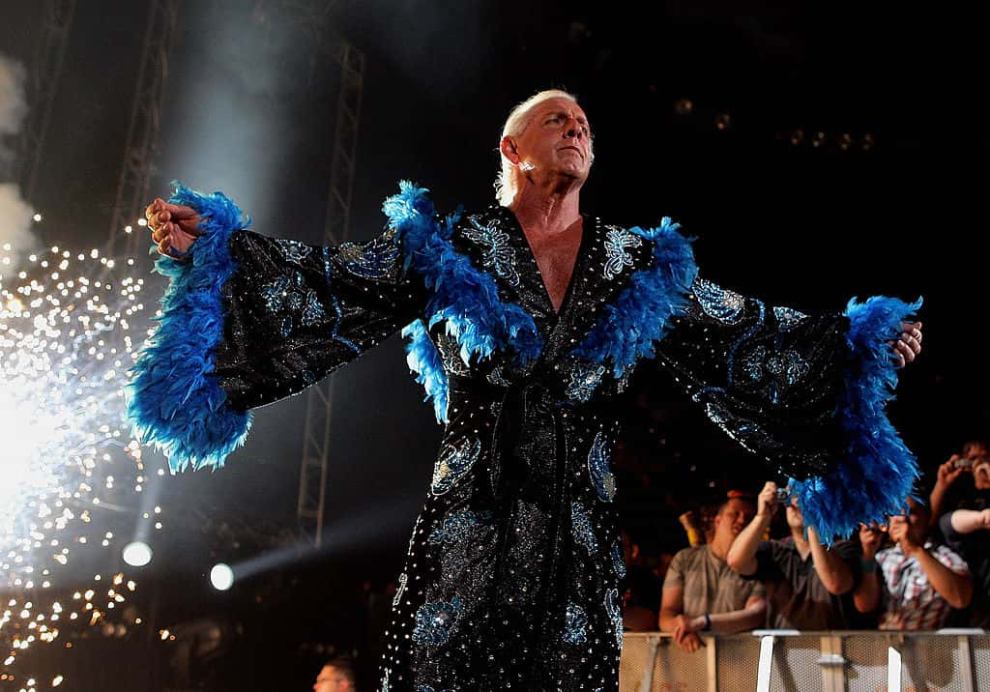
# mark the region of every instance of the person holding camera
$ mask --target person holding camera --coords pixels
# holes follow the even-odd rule
[[[959,508],[981,510],[990,507],[990,446],[983,440],[971,440],[964,445],[960,454],[954,454],[938,468],[936,482],[929,497],[929,505],[931,509],[931,526],[934,528],[945,513]],[[961,488],[957,483],[965,475],[971,475],[972,483]]]
[[[943,514],[939,519],[938,524],[947,545],[962,556],[969,565],[974,583],[974,590],[972,602],[967,612],[961,614],[956,624],[990,629],[990,454],[974,458],[960,468],[972,472],[974,490],[961,500],[954,509]]]
[[[909,497],[906,501],[908,513],[891,517],[887,527],[862,526],[859,533],[863,556],[863,575],[854,593],[854,604],[861,613],[871,613],[883,606],[878,626],[882,630],[935,630],[945,626],[952,610],[967,608],[972,598],[973,590],[968,566],[960,555],[945,545],[937,544],[929,538],[930,513],[928,507]],[[894,546],[880,550],[884,532]]]
[[[745,579],[763,581],[767,590],[767,627],[777,629],[823,630],[848,628],[852,605],[844,596],[853,590],[858,576],[856,545],[850,541],[838,541],[830,548],[825,548],[814,528],[806,527],[797,499],[789,496],[773,482],[767,482],[758,497],[757,514],[732,545],[727,556],[728,565]],[[779,505],[784,505],[790,535],[782,540],[763,540]]]

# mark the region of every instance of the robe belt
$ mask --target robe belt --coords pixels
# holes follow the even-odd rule
[[[516,453],[520,444],[527,442],[523,438],[528,423],[534,422],[534,417],[547,417],[549,425],[538,426],[541,430],[552,436],[552,444],[559,463],[563,463],[563,412],[574,408],[574,404],[564,396],[560,386],[537,376],[531,376],[517,381],[506,387],[495,385],[484,380],[448,374],[451,405],[458,398],[456,393],[461,392],[470,397],[479,397],[501,402],[495,413],[496,417],[492,429],[489,481],[491,491],[494,497],[499,498],[510,492],[524,480],[528,470]]]
[[[532,417],[550,417],[552,424],[539,426],[541,430],[553,436],[552,443],[557,464],[563,464],[561,439],[562,431],[561,406],[545,383],[535,379],[527,379],[509,386],[506,390],[494,425],[492,442],[493,458],[490,475],[491,490],[496,499],[510,492],[524,481],[528,469],[516,453]]]

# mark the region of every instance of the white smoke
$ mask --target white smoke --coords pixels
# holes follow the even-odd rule
[[[35,245],[35,239],[31,231],[33,209],[22,199],[17,183],[0,183],[0,258],[11,257],[4,265],[0,266],[0,272],[7,272],[16,264],[19,256]],[[7,140],[19,134],[27,109],[25,90],[26,70],[19,63],[0,54],[0,169],[7,167],[15,155]]]
[[[18,134],[27,111],[27,104],[25,96],[25,89],[26,71],[21,64],[0,54],[0,162],[12,155],[5,140],[6,137]]]
[[[34,212],[30,206],[21,198],[18,186],[13,183],[0,183],[0,256],[12,256],[12,261],[16,261],[16,257],[35,246],[36,240],[31,231],[32,219]],[[0,267],[0,271],[8,269],[10,265]],[[9,244],[10,250],[6,249]]]

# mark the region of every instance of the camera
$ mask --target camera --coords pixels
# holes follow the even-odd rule
[[[790,492],[788,488],[777,488],[776,493],[776,500],[778,504],[785,505],[789,505],[791,497]]]

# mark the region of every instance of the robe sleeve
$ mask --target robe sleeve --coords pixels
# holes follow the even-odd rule
[[[808,315],[788,307],[775,307],[724,289],[700,277],[693,282],[686,310],[672,321],[673,330],[658,344],[658,360],[714,423],[745,449],[753,452],[789,478],[792,493],[797,496],[807,524],[816,527],[823,539],[850,535],[861,521],[886,520],[886,515],[899,512],[918,475],[916,459],[902,441],[884,411],[898,381],[890,341],[899,337],[902,323],[921,307],[921,301],[910,304],[892,298],[874,297],[861,304],[852,299],[843,313]]]
[[[417,318],[425,302],[423,282],[414,281],[403,258],[401,237],[391,228],[371,241],[324,247],[267,237],[244,229],[249,223],[234,203],[221,193],[204,195],[180,186],[170,201],[194,207],[200,215],[202,234],[182,261],[161,256],[155,269],[169,279],[156,329],[136,361],[129,386],[128,413],[139,440],[163,450],[173,470],[222,465],[226,457],[244,441],[250,427],[250,409],[282,399],[314,383]]]

